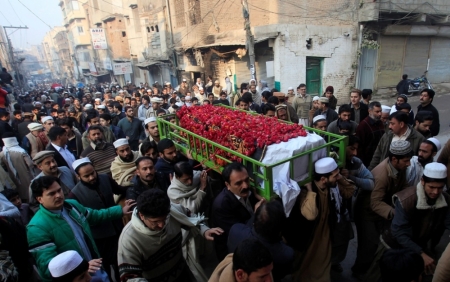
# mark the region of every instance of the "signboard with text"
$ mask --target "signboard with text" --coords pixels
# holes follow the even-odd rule
[[[92,40],[93,48],[97,50],[102,50],[107,49],[107,43],[105,33],[103,28],[96,28],[90,30],[91,32],[91,36]]]
[[[120,75],[132,73],[132,69],[131,62],[127,62],[123,63],[113,63],[113,67],[114,75]]]

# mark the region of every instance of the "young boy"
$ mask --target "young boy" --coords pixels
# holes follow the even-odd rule
[[[12,204],[18,208],[21,214],[22,223],[25,227],[28,224],[31,218],[31,213],[28,204],[22,202],[17,191],[13,189],[6,189],[1,192]]]

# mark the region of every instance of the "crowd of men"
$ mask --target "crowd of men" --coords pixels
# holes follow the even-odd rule
[[[307,95],[306,84],[300,84],[295,91],[291,86],[286,93],[267,88],[267,83],[253,80],[240,86],[240,92],[233,93],[228,79],[223,87],[209,76],[206,84],[199,79],[191,87],[185,79],[174,89],[170,83],[137,86],[130,84],[122,86],[101,84],[83,89],[66,89],[35,90],[16,97],[17,102],[8,106],[7,91],[0,88],[0,163],[0,234],[0,277],[11,277],[11,281],[280,281],[331,281],[331,272],[341,273],[350,240],[355,237],[351,221],[356,225],[357,257],[352,268],[353,276],[362,281],[418,281],[423,277],[435,281],[450,281],[449,263],[439,263],[433,249],[450,223],[449,197],[445,190],[450,162],[450,142],[446,143],[436,163],[433,159],[443,146],[435,137],[439,132],[439,114],[432,104],[435,92],[425,88],[420,95],[421,104],[414,114],[405,95],[399,95],[395,105],[389,107],[371,99],[372,91],[353,89],[349,94],[350,104],[338,103],[331,85],[320,98]],[[325,132],[348,136],[345,167],[339,168],[333,157],[324,157],[313,163],[313,181],[303,186],[291,213],[287,217],[280,199],[266,201],[250,185],[249,171],[241,163],[229,163],[219,175],[193,160],[190,151],[186,156],[177,151],[174,141],[160,136],[156,118],[177,112],[181,107],[197,107],[205,104],[226,105],[314,128],[309,134],[319,134],[328,140]],[[215,253],[218,264],[211,275],[204,270],[204,258],[210,256]],[[448,247],[443,257],[450,256]]]

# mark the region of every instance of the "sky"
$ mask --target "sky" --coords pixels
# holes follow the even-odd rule
[[[30,49],[32,45],[36,45],[41,44],[46,33],[52,28],[56,26],[62,26],[63,22],[63,18],[61,10],[58,5],[59,1],[57,0],[1,0],[0,9],[0,26],[26,26],[29,28],[16,30],[7,28],[8,35],[11,34],[10,36],[14,48],[26,49]],[[38,16],[37,18],[33,13]]]

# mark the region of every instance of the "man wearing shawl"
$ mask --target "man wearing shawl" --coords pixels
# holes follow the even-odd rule
[[[200,213],[203,211],[202,206],[203,201],[205,198],[206,194],[205,190],[207,186],[207,175],[206,171],[194,171],[192,165],[187,162],[178,162],[174,167],[174,175],[171,184],[168,189],[167,193],[172,203],[179,204],[188,209],[193,213]]]
[[[127,139],[123,138],[116,140],[113,144],[116,150],[117,155],[111,165],[111,169],[112,177],[119,185],[125,187],[132,186],[133,184],[131,181],[136,171],[136,167],[135,162],[139,157],[139,152],[131,150],[130,146]]]
[[[23,202],[28,203],[29,201],[29,196],[28,189],[32,179],[38,174],[35,170],[34,165],[32,160],[28,154],[24,149],[20,147],[16,137],[11,137],[15,134],[5,133],[2,139],[5,145],[0,153],[0,160],[3,167],[7,168],[10,177],[14,182],[17,188],[19,195]]]

